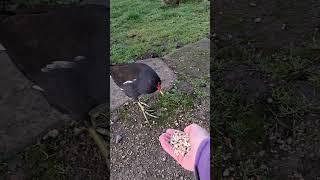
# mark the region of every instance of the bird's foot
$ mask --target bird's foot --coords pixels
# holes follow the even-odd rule
[[[150,122],[149,121],[147,116],[149,116],[153,118],[159,118],[153,114],[154,110],[150,109],[148,109],[146,110],[144,106],[149,107],[151,107],[145,103],[141,102],[137,102],[137,103],[139,106],[142,112],[147,124],[149,124],[151,126]]]
[[[145,106],[149,108],[151,107],[147,104],[143,102],[139,101],[139,102],[142,103],[140,104]]]

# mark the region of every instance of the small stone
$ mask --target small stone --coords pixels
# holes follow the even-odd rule
[[[252,3],[249,3],[250,6],[255,7],[256,7],[256,3],[250,2]]]
[[[77,136],[83,132],[83,129],[82,129],[75,127],[73,130],[75,136]]]
[[[262,18],[255,18],[254,21],[256,23],[260,23],[262,20]]]
[[[181,175],[179,179],[182,180],[185,178],[182,176]]]
[[[260,151],[259,154],[262,158],[263,155],[264,157],[265,151]]]
[[[286,24],[282,24],[282,25],[281,29],[284,30],[286,29]]]
[[[147,173],[146,171],[142,171],[142,172],[145,176]]]
[[[116,143],[120,143],[120,141],[124,138],[120,135],[116,135]]]
[[[164,157],[163,156],[162,161],[166,161],[166,157]]]
[[[75,58],[74,56],[74,61],[78,61],[85,60],[87,58],[84,56],[76,56]]]
[[[182,47],[182,44],[178,42],[176,44],[176,48],[178,48]]]
[[[273,103],[273,99],[272,98],[268,98],[267,101],[269,104]]]
[[[202,83],[201,82],[200,87],[207,87],[207,84],[206,83]]]
[[[33,85],[32,88],[36,90],[44,92],[42,91],[44,91],[41,87],[37,85]]]
[[[223,173],[224,178],[225,177],[230,175],[230,173],[229,169],[225,169]]]
[[[51,138],[55,138],[59,135],[59,131],[56,129],[54,129],[50,131],[43,137],[44,140],[50,137]]]

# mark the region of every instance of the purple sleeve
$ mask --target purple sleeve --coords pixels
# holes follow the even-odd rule
[[[210,180],[210,138],[206,138],[208,139],[203,140],[200,145],[197,151],[195,165],[195,173],[196,179],[203,180]]]

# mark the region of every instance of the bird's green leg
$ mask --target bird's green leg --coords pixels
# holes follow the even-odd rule
[[[99,112],[93,110],[89,112],[90,120],[91,124],[87,129],[88,132],[91,137],[95,142],[99,148],[101,152],[103,157],[107,160],[108,156],[108,154],[107,143],[105,141],[96,131],[95,119],[99,116]]]
[[[145,103],[140,101],[140,99],[138,99],[138,102],[136,102],[139,106],[143,114],[144,118],[145,118],[147,123],[150,124],[150,123],[147,117],[148,116],[155,118],[159,118],[158,117],[148,112],[153,112],[155,111],[150,109],[146,110],[144,106],[148,107],[149,108],[151,107]]]
[[[140,101],[136,103],[138,104],[140,108],[147,123],[150,124],[150,123],[147,117],[145,112],[146,112],[144,107],[143,106]]]

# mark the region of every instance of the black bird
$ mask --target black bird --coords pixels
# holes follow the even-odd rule
[[[159,91],[163,95],[161,88],[161,80],[157,73],[149,66],[145,64],[141,63],[135,63],[131,64],[127,64],[111,65],[110,68],[111,76],[116,84],[124,91],[127,96],[135,101],[140,107],[147,122],[149,122],[147,116],[147,115],[156,118],[158,117],[151,114],[146,110],[145,110],[144,106],[150,107],[145,103],[144,103],[139,100],[139,96],[143,94],[150,94]]]

